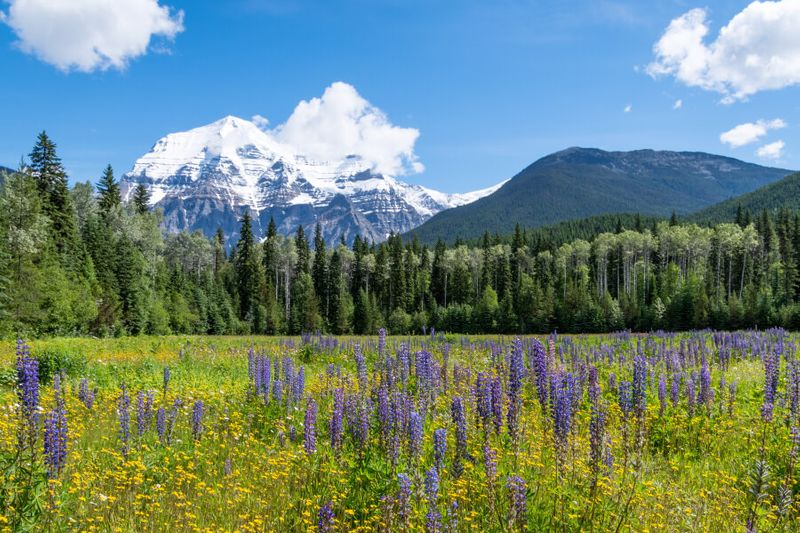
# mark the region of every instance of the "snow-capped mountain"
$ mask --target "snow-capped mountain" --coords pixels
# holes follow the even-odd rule
[[[270,217],[274,218],[280,232],[291,235],[301,224],[310,232],[319,221],[326,241],[331,242],[343,236],[349,244],[357,234],[377,242],[384,240],[391,232],[402,233],[414,228],[438,212],[448,208],[467,204],[493,192],[501,185],[463,194],[450,194],[403,182],[393,177],[373,172],[370,165],[357,156],[350,156],[340,161],[326,162],[311,160],[247,120],[229,116],[211,124],[183,132],[170,134],[158,140],[150,151],[136,161],[131,171],[122,180],[123,199],[130,199],[137,184],[144,184],[151,193],[151,205],[163,209],[167,231],[200,230],[210,237],[220,226],[229,239],[237,237],[242,214],[249,210],[254,220],[254,231],[259,238],[264,236]]]

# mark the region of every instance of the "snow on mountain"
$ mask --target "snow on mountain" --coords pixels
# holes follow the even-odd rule
[[[144,184],[151,193],[151,205],[163,209],[166,228],[170,231],[202,231],[210,237],[220,226],[230,241],[238,235],[239,221],[244,212],[249,210],[254,219],[254,232],[262,237],[271,216],[281,232],[290,235],[300,224],[309,229],[319,221],[327,242],[344,237],[348,243],[358,234],[375,241],[383,241],[391,232],[402,233],[412,229],[440,211],[472,202],[495,191],[502,183],[486,189],[462,194],[450,194],[403,182],[391,176],[375,173],[367,162],[354,155],[339,161],[314,161],[297,152],[293,147],[280,142],[251,122],[237,117],[229,116],[213,123],[184,132],[172,133],[158,140],[151,150],[136,161],[131,171],[122,180],[123,198],[130,199],[137,184]]]

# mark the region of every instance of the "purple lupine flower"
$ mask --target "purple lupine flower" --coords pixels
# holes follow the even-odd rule
[[[227,457],[224,464],[223,472],[225,476],[230,476],[232,473],[232,463],[230,457]]]
[[[295,443],[297,440],[297,433],[296,429],[294,425],[289,426],[289,438],[290,442]]]
[[[492,410],[495,430],[495,434],[499,434],[502,428],[503,422],[503,395],[501,379],[498,377],[493,377],[490,382],[491,388]]]
[[[777,391],[779,378],[780,357],[776,352],[771,352],[764,355],[765,379],[764,404],[765,403],[775,404],[775,396]]]
[[[509,492],[509,523],[512,528],[523,530],[527,529],[527,487],[525,482],[521,477],[514,475],[507,478],[507,488]]]
[[[384,356],[386,349],[386,337],[387,333],[385,328],[380,328],[378,331],[378,353],[380,357]]]
[[[192,419],[192,435],[194,440],[198,440],[203,432],[203,425],[204,405],[202,400],[196,400],[193,406]]]
[[[666,377],[662,372],[659,377],[658,388],[658,396],[660,407],[660,416],[663,416],[667,405],[666,386]]]
[[[304,421],[304,445],[306,453],[310,455],[316,452],[316,428],[317,406],[316,402],[312,398],[308,398]]]
[[[520,339],[516,338],[513,343],[509,360],[508,397],[508,410],[507,417],[509,434],[513,441],[516,441],[518,432],[518,418],[521,401],[520,393],[522,386],[521,382],[524,372],[524,364],[522,343]]]
[[[408,443],[409,443],[409,454],[412,462],[416,462],[419,456],[421,450],[423,434],[423,423],[422,419],[417,411],[411,411],[409,418]]]
[[[625,381],[619,382],[618,391],[618,404],[622,412],[625,417],[629,416],[633,407],[632,401],[631,382]]]
[[[138,436],[141,437],[149,427],[151,422],[152,416],[153,395],[152,391],[145,392],[140,390],[137,396],[137,408],[136,412],[137,432]]]
[[[158,437],[160,442],[164,442],[165,437],[166,425],[166,412],[163,406],[158,408],[156,415],[156,426]]]
[[[367,391],[367,371],[365,359],[359,345],[357,344],[354,349],[354,356],[356,364],[357,369],[357,373],[359,385],[359,389],[362,393]]]
[[[165,366],[163,370],[163,394],[166,396],[168,388],[169,383],[171,378],[171,371],[169,366]]]
[[[647,362],[644,355],[636,355],[633,360],[632,400],[633,408],[637,418],[641,418],[645,414],[647,402],[646,393],[647,384],[646,380],[647,372]]]
[[[443,470],[444,461],[446,450],[446,437],[447,433],[445,428],[440,428],[435,430],[433,435],[434,443],[433,449],[434,453],[434,462],[438,472],[442,472]]]
[[[129,411],[130,403],[130,399],[124,382],[121,387],[121,394],[119,398],[117,412],[119,424],[119,432],[123,454],[126,455],[129,450],[130,428],[130,415]]]
[[[548,404],[548,397],[547,399],[549,381],[548,377],[547,358],[544,347],[539,340],[534,340],[532,350],[531,363],[536,381],[536,388],[539,401],[543,411],[546,411]]]
[[[272,397],[276,404],[281,405],[283,396],[283,383],[279,379],[275,379],[272,386]]]
[[[39,385],[39,363],[37,359],[30,357],[28,345],[18,338],[16,350],[17,392],[21,409],[23,424],[20,435],[20,442],[26,444],[32,449],[36,440],[36,430],[38,423]]]
[[[92,409],[96,394],[96,391],[89,388],[89,383],[87,378],[82,378],[79,384],[78,395],[79,400],[84,404],[86,408],[90,410]]]
[[[459,477],[461,473],[461,460],[467,458],[467,435],[466,420],[462,398],[459,395],[453,398],[451,405],[451,417],[456,427],[455,440],[455,458],[453,470],[455,476]]]
[[[318,516],[317,531],[321,533],[330,533],[334,531],[334,524],[335,516],[333,510],[332,502],[330,500],[319,509]]]
[[[673,374],[671,379],[671,383],[670,398],[673,406],[677,406],[679,402],[680,396],[680,383],[681,379],[680,374]]]
[[[52,478],[56,478],[63,468],[66,461],[68,432],[66,412],[63,396],[59,387],[55,387],[56,391],[55,395],[56,403],[56,407],[45,417],[44,438],[44,446],[45,462],[47,466],[48,473],[48,477]]]
[[[554,425],[554,434],[557,446],[562,452],[566,449],[572,425],[573,409],[574,405],[575,381],[571,373],[563,373],[565,374],[551,376],[551,390],[550,390],[552,409],[552,414]]]
[[[703,357],[700,375],[700,388],[698,396],[698,403],[709,407],[712,398],[713,392],[711,388],[711,376],[707,360]]]
[[[774,405],[771,403],[765,401],[762,405],[761,410],[761,416],[763,421],[768,423],[772,421],[773,415],[773,411]]]
[[[485,443],[483,447],[483,451],[484,469],[488,480],[490,484],[493,484],[496,477],[497,471],[496,451],[489,447],[488,443]]]
[[[735,380],[729,384],[728,405],[728,410],[729,416],[733,416],[733,410],[735,402],[738,382]]]
[[[391,438],[391,432],[394,420],[387,389],[382,386],[378,391],[377,412],[378,422],[381,442],[383,446],[388,446]]]
[[[446,530],[453,533],[458,531],[458,514],[459,506],[457,500],[453,500],[450,505],[447,512],[447,523]]]
[[[605,414],[600,402],[600,389],[598,381],[598,375],[596,366],[591,366],[589,373],[589,397],[591,406],[589,431],[590,435],[590,464],[596,479],[599,474],[602,461],[602,456],[605,439]]]
[[[343,418],[344,402],[344,392],[342,388],[338,388],[334,391],[333,408],[330,426],[330,432],[331,446],[334,450],[338,450],[342,443]]]
[[[425,480],[425,493],[428,503],[428,511],[426,515],[426,519],[425,528],[426,532],[431,533],[440,531],[441,516],[438,509],[439,474],[434,466],[426,473]]]
[[[398,516],[400,524],[406,527],[411,514],[411,481],[407,475],[401,472],[398,476],[398,480],[399,488],[396,497]]]
[[[786,386],[789,399],[789,405],[790,415],[792,423],[795,423],[800,415],[800,360],[796,359],[793,359],[788,362],[788,373]]]

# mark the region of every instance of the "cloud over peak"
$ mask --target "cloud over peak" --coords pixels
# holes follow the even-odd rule
[[[112,69],[123,70],[130,61],[148,53],[153,38],[172,39],[183,30],[183,11],[173,12],[169,7],[160,5],[158,0],[10,0],[8,12],[0,17],[0,21],[8,25],[18,37],[17,46],[23,51],[33,55],[65,72],[74,71],[87,72]]]
[[[765,90],[779,89],[800,83],[800,41],[797,29],[800,25],[800,4],[797,0],[753,1],[728,22],[713,41],[705,42],[710,30],[708,23],[708,10],[701,8],[693,9],[672,20],[663,34],[653,47],[654,61],[647,66],[646,72],[654,77],[673,76],[682,83],[722,94],[724,103],[731,103]]]
[[[414,146],[419,134],[418,129],[398,127],[392,124],[385,113],[363,98],[352,85],[342,82],[336,82],[324,90],[323,96],[300,102],[286,122],[276,128],[273,133],[278,140],[293,146],[302,153],[314,158],[324,160],[338,160],[350,155],[357,155],[371,163],[377,172],[393,175],[421,172],[424,168],[414,152]]]

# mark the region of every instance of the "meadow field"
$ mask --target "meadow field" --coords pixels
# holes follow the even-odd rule
[[[796,464],[800,447],[800,364],[795,355],[796,336],[781,330],[726,333],[712,332],[515,337],[487,336],[330,337],[153,337],[4,341],[0,347],[0,499],[0,531],[29,531],[796,531],[800,528]]]

